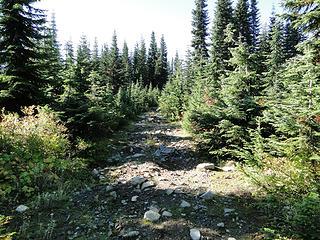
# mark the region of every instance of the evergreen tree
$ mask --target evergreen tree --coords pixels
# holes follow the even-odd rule
[[[156,77],[156,66],[158,54],[158,50],[154,32],[152,32],[151,36],[150,45],[148,53],[147,64],[147,81],[149,81],[145,84],[149,85],[150,82],[154,88],[156,86],[158,85]]]
[[[236,6],[235,13],[235,21],[236,33],[237,37],[241,38],[241,42],[242,41],[246,42],[249,46],[253,46],[252,30],[251,23],[250,21],[252,17],[250,12],[249,9],[249,5],[248,0],[239,0]]]
[[[121,58],[117,44],[117,36],[115,31],[112,40],[112,44],[110,49],[109,62],[109,67],[107,77],[108,77],[108,81],[110,84],[112,88],[114,93],[117,93],[119,89],[124,83],[123,73],[122,68],[123,70]]]
[[[259,74],[266,73],[268,69],[267,68],[267,60],[271,52],[270,53],[270,49],[269,32],[267,26],[263,27],[265,28],[262,28],[261,34],[259,35],[257,47],[257,55],[258,59],[257,64],[259,69],[257,71]]]
[[[257,46],[260,29],[259,10],[257,6],[257,0],[251,0],[250,7],[250,28],[252,43],[252,45],[255,49]]]
[[[97,38],[96,37],[94,43],[93,47],[93,51],[91,63],[92,65],[92,69],[95,71],[99,71],[100,65],[100,64],[99,47]]]
[[[232,4],[231,0],[218,0],[215,12],[215,17],[213,26],[212,31],[212,35],[211,39],[212,43],[210,54],[210,63],[212,71],[212,76],[213,74],[217,80],[219,77],[225,70],[230,69],[228,66],[228,61],[231,56],[230,50],[231,46],[230,42],[226,42],[225,40],[227,37],[225,29],[227,26],[233,22],[233,13]]]
[[[76,91],[83,94],[84,93],[88,90],[89,86],[89,82],[88,80],[90,73],[92,69],[91,58],[91,51],[89,45],[89,44],[85,35],[83,35],[80,40],[80,44],[78,46],[76,59],[75,74],[75,80],[74,86]]]
[[[43,38],[41,33],[43,24],[46,22],[42,11],[33,7],[32,4],[36,2],[35,0],[1,0],[0,3],[0,61],[1,69],[0,92],[0,106],[5,107],[9,110],[19,110],[21,106],[44,103],[44,95],[42,90],[47,83],[41,76],[38,63],[41,62],[42,56],[35,44]]]
[[[207,30],[208,26],[209,19],[208,16],[207,4],[207,0],[195,0],[195,4],[196,4],[195,8],[192,12],[192,41],[191,46],[193,47],[193,51],[192,54],[194,62],[198,63],[203,62],[205,62],[208,58],[208,45],[206,41],[208,34]]]
[[[140,82],[142,86],[148,86],[148,82],[149,84],[150,82],[147,78],[148,71],[147,64],[147,52],[145,43],[144,39],[141,39],[140,46],[138,64],[138,71],[137,71],[139,74],[139,82]]]
[[[166,44],[164,38],[164,36],[162,35],[160,43],[160,48],[158,54],[156,65],[156,69],[155,70],[157,86],[161,89],[165,84],[167,82],[169,73],[168,70],[167,50]]]
[[[139,66],[139,45],[137,42],[134,48],[132,59],[132,77],[134,82],[135,82],[139,81],[140,77]]]
[[[62,58],[60,52],[60,46],[57,39],[57,33],[55,17],[53,13],[50,26],[45,29],[45,33],[46,37],[41,45],[41,49],[43,52],[43,57],[42,62],[43,68],[42,72],[43,78],[49,82],[48,87],[46,90],[46,93],[51,100],[56,99],[58,95],[62,94],[63,90],[62,85],[62,73],[63,67]]]
[[[62,96],[63,98],[68,97],[73,93],[76,86],[75,85],[75,58],[74,53],[73,44],[71,40],[69,40],[65,45],[65,49],[64,47],[65,53],[64,62],[63,75],[63,79],[64,95]]]
[[[132,74],[132,68],[131,61],[129,55],[129,50],[126,42],[124,42],[122,54],[122,60],[123,72],[124,82],[125,84],[129,84],[131,80]]]

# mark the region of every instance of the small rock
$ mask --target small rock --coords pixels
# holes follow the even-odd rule
[[[215,194],[214,192],[210,191],[209,191],[205,193],[200,196],[202,198],[206,200],[212,200]]]
[[[199,170],[213,170],[215,169],[215,165],[211,163],[202,163],[198,165],[197,165],[196,169]]]
[[[233,167],[224,166],[226,167],[222,167],[222,170],[225,172],[231,172],[235,170],[235,168]]]
[[[16,209],[17,212],[22,213],[26,211],[26,210],[30,208],[24,205],[19,205]]]
[[[146,181],[148,182],[144,182],[141,187],[141,190],[143,190],[147,188],[154,187],[155,185],[156,184],[152,181]]]
[[[191,207],[191,204],[183,200],[182,199],[182,203],[181,201],[180,207],[184,208]]]
[[[218,222],[217,227],[222,228],[224,228],[225,224],[222,222],[220,223],[219,224]]]
[[[133,196],[131,199],[132,202],[136,202],[138,198],[138,196]]]
[[[132,231],[128,233],[123,235],[122,237],[125,238],[137,237],[140,233],[137,231]]]
[[[123,205],[127,205],[127,202],[124,200],[121,201],[121,202]]]
[[[162,216],[160,214],[151,210],[150,210],[146,212],[145,211],[144,218],[145,219],[152,222],[155,221],[160,220],[158,219]]]
[[[109,192],[113,190],[114,189],[112,185],[110,185],[106,187],[106,192]]]
[[[138,185],[146,181],[146,179],[142,176],[135,176],[137,177],[133,177],[130,181],[131,184],[135,186],[136,185]]]
[[[228,240],[237,240],[235,238],[231,237],[229,237]]]
[[[164,211],[162,214],[163,217],[172,217],[173,216],[172,213],[168,212],[169,211]]]
[[[190,236],[192,240],[199,240],[201,238],[201,234],[199,230],[197,229],[190,229]]]
[[[135,154],[131,157],[136,158],[137,158],[145,156],[145,154],[140,153],[136,153],[138,154]]]
[[[115,200],[117,198],[117,194],[114,190],[113,192],[110,192],[109,195],[113,197]]]
[[[174,191],[173,189],[167,189],[166,192],[167,195],[171,195]]]
[[[236,210],[234,209],[228,208],[224,208],[224,213],[230,213]]]
[[[97,169],[93,169],[92,172],[93,175],[99,175],[99,171]]]
[[[156,205],[152,205],[149,209],[149,210],[159,213],[160,211],[160,207]]]

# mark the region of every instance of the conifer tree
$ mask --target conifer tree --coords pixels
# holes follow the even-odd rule
[[[259,10],[257,6],[257,0],[251,0],[250,5],[250,28],[252,43],[252,45],[255,49],[257,46],[260,29]]]
[[[192,12],[192,39],[191,46],[193,47],[193,51],[192,54],[194,62],[198,63],[207,61],[209,55],[208,52],[208,45],[206,41],[208,34],[208,22],[209,22],[207,6],[207,0],[195,0],[195,8]]]
[[[233,15],[232,2],[229,0],[218,0],[215,12],[215,17],[212,30],[212,34],[211,41],[212,43],[210,53],[210,63],[213,75],[215,75],[215,78],[218,79],[220,75],[228,69],[231,70],[228,66],[228,61],[231,56],[230,50],[231,46],[230,47],[230,42],[226,42],[225,39],[227,38],[225,30],[227,26],[233,22]]]
[[[149,81],[145,84],[149,85],[149,83],[151,83],[153,87],[154,87],[158,85],[156,77],[156,66],[158,54],[158,50],[154,32],[153,31],[151,35],[150,46],[148,51],[147,66],[147,81]]]
[[[241,42],[242,41],[246,42],[249,46],[252,46],[253,44],[252,34],[252,30],[250,22],[251,18],[251,14],[249,10],[249,5],[248,0],[239,0],[236,6],[235,13],[235,21],[236,33],[237,37],[241,38]]]
[[[121,58],[117,44],[117,36],[115,31],[114,34],[112,38],[112,44],[110,49],[109,62],[109,67],[107,77],[108,77],[108,81],[110,84],[112,88],[114,93],[117,93],[120,87],[123,85],[124,81],[122,69],[123,69],[122,64]]]
[[[285,58],[288,59],[293,57],[297,55],[298,54],[297,45],[302,41],[303,37],[300,31],[294,27],[292,21],[287,21],[285,25],[284,32],[284,46]]]
[[[257,55],[258,59],[257,63],[258,67],[257,73],[262,74],[262,73],[266,73],[268,69],[267,68],[267,58],[269,57],[270,53],[270,49],[269,32],[267,26],[263,27],[265,28],[262,28],[261,34],[259,35],[257,47]]]
[[[63,81],[64,93],[62,97],[65,98],[70,96],[74,91],[76,86],[75,83],[75,58],[74,53],[73,44],[71,40],[69,40],[65,45],[64,51],[65,51],[64,63],[63,72]]]
[[[164,86],[168,79],[169,72],[168,71],[167,49],[166,44],[164,38],[164,36],[162,35],[160,43],[160,48],[158,52],[158,56],[157,59],[155,72],[157,85],[160,89]]]
[[[92,66],[92,70],[97,71],[99,71],[100,66],[100,62],[99,47],[97,38],[95,38],[94,45],[93,44],[92,58],[91,62]]]
[[[122,60],[123,72],[124,82],[125,84],[129,84],[131,80],[132,74],[132,66],[131,61],[129,55],[129,50],[126,42],[124,42],[122,53]]]
[[[43,39],[41,32],[45,19],[42,11],[33,7],[32,4],[36,2],[35,0],[1,0],[0,3],[0,55],[1,74],[0,87],[0,106],[5,107],[9,110],[20,110],[21,106],[44,103],[44,95],[42,90],[46,83],[39,71],[38,62],[41,62],[42,57],[36,45],[37,42]]]
[[[145,43],[144,39],[141,39],[140,46],[139,55],[138,68],[139,78],[139,82],[140,82],[142,86],[148,86],[149,81],[147,78],[148,69],[147,66],[147,52]]]

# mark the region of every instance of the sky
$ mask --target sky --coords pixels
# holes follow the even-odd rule
[[[133,51],[134,45],[144,37],[147,49],[149,48],[149,42],[152,30],[154,31],[159,45],[161,36],[164,35],[168,50],[169,60],[178,50],[179,56],[183,57],[190,45],[192,37],[191,34],[192,9],[195,7],[194,0],[89,0],[42,0],[34,6],[47,11],[49,21],[53,12],[55,13],[58,32],[58,40],[63,46],[67,40],[72,40],[76,47],[82,35],[86,35],[92,47],[95,37],[101,47],[105,43],[110,44],[115,30],[118,38],[118,46],[121,50],[125,40],[129,47],[129,51]],[[260,12],[260,22],[267,23],[271,13],[272,6],[275,6],[277,12],[280,8],[280,4],[281,0],[258,0],[258,5]],[[216,0],[207,0],[210,23],[212,23]],[[211,24],[208,29],[211,33]]]

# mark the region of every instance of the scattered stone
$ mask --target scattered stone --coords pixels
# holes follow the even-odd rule
[[[113,197],[115,200],[117,197],[117,193],[114,191],[112,191],[112,193],[111,191],[109,195]]]
[[[92,174],[97,176],[98,174],[99,176],[99,171],[97,169],[93,169],[92,172]]]
[[[145,219],[148,221],[152,221],[151,222],[159,220],[159,219],[161,216],[160,214],[151,210],[150,210],[146,212],[145,211],[144,218]]]
[[[113,190],[115,188],[111,185],[110,185],[106,187],[106,192],[109,192]]]
[[[166,192],[167,195],[171,195],[174,191],[173,189],[167,189]]]
[[[131,157],[136,158],[137,158],[145,156],[145,154],[140,153],[136,153],[138,154],[135,154]]]
[[[176,194],[182,194],[184,193],[180,190],[178,189],[175,189],[174,192]]]
[[[159,213],[160,211],[160,207],[156,205],[152,205],[149,209],[149,210]]]
[[[184,200],[183,199],[180,205],[180,207],[184,208],[191,207],[191,204],[187,202]]]
[[[229,237],[228,240],[237,240],[235,238],[231,237]]]
[[[144,182],[141,187],[141,190],[144,190],[148,188],[156,186],[154,185],[156,184],[152,181],[146,181],[148,182]]]
[[[217,227],[222,228],[224,228],[225,224],[222,222],[220,223],[219,224],[218,222]]]
[[[29,209],[30,208],[24,205],[19,205],[16,209],[17,212],[22,213]]]
[[[133,196],[131,199],[132,202],[136,202],[138,198],[138,196]]]
[[[198,164],[196,168],[196,169],[201,171],[202,170],[213,170],[215,169],[215,165],[211,163],[200,163],[202,164]]]
[[[202,199],[208,200],[212,200],[214,197],[215,193],[213,191],[209,191],[205,193],[200,196]]]
[[[170,148],[166,148],[162,150],[162,152],[164,155],[168,155],[173,153],[175,150],[175,148],[169,147]]]
[[[146,179],[142,176],[135,176],[137,177],[133,177],[130,181],[131,184],[135,186],[140,184],[146,181]]]
[[[201,234],[199,230],[197,229],[190,229],[190,236],[192,240],[199,240],[201,238]]]
[[[224,208],[224,213],[230,213],[236,210],[234,209],[228,208]]]
[[[173,216],[171,212],[165,211],[162,213],[163,218],[164,217],[172,217]]]
[[[231,172],[235,170],[235,168],[233,167],[224,166],[226,167],[222,167],[222,170],[225,172]]]
[[[121,201],[121,202],[123,205],[127,205],[127,202],[124,200]]]
[[[139,231],[132,231],[128,233],[123,235],[122,237],[124,238],[128,238],[140,236],[138,235],[140,234]]]

